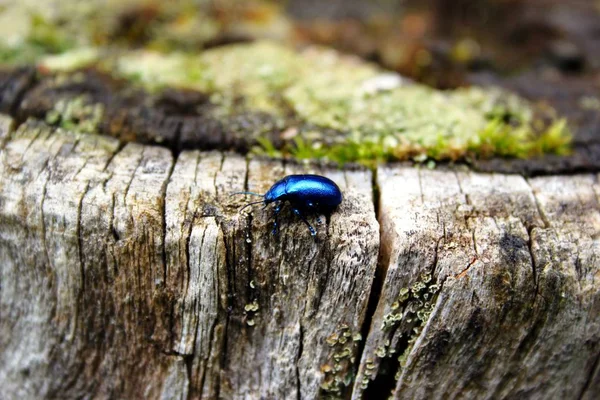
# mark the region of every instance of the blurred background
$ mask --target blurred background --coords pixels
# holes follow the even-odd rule
[[[550,105],[577,127],[575,143],[587,146],[595,146],[600,125],[600,0],[381,0],[377,1],[335,0],[323,2],[317,0],[301,1],[288,1],[284,11],[293,21],[294,40],[300,43],[312,42],[332,46],[343,51],[355,54],[428,85],[443,89],[472,85],[497,86],[511,90],[530,100]]]
[[[554,79],[561,75],[586,75],[593,81],[600,66],[600,2],[595,0],[417,0],[365,2],[346,0],[337,0],[321,6],[319,1],[292,1],[287,8],[295,20],[298,39],[331,45],[342,50],[358,54],[425,83],[441,88],[454,87],[479,79],[486,74],[506,76],[522,74],[530,69]]]
[[[88,0],[0,1],[0,31],[4,42],[18,41],[24,30],[71,24],[72,37],[56,38],[55,46],[61,46],[60,40],[92,42],[85,44],[96,45],[122,40],[140,46],[189,50],[268,37],[301,45],[309,43],[323,44],[361,57],[435,87],[449,88],[496,76],[517,76],[534,70],[537,78],[559,79],[564,76],[582,76],[597,85],[600,65],[600,0],[349,0],[289,0],[281,2],[264,0],[239,1],[229,0],[181,0],[165,2],[148,0]],[[24,17],[25,10],[33,11],[39,18],[32,22]]]

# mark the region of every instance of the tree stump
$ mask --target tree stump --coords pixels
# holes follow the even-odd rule
[[[597,92],[586,80],[555,87],[544,81],[511,83],[535,103],[506,92],[475,87],[445,91],[425,87],[359,59],[322,48],[292,49],[269,41],[220,47],[217,36],[202,42],[193,30],[179,38],[190,45],[160,53],[143,48],[186,19],[184,14],[156,15],[153,7],[102,13],[115,26],[82,33],[81,44],[65,40],[64,49],[53,48],[72,31],[62,31],[62,18],[46,22],[36,14],[28,21],[43,32],[9,42],[22,46],[6,56],[25,57],[27,66],[0,70],[0,256],[0,399],[111,398],[186,399],[558,398],[593,399],[600,397],[600,150]],[[272,209],[239,210],[252,199],[234,193],[244,191],[263,193],[278,179],[294,173],[316,173],[330,177],[342,188],[344,201],[331,216],[321,216],[315,239],[287,207],[280,216],[281,230],[274,236]],[[136,42],[119,44],[132,32],[115,30],[122,21],[154,20]],[[285,160],[284,154],[346,162],[342,168],[323,163]],[[435,162],[464,160],[475,154],[471,167]],[[348,160],[367,162],[371,169],[348,165]],[[256,145],[272,157],[251,155]],[[391,159],[423,163],[386,164]],[[64,18],[82,26],[76,14]]]
[[[527,178],[517,175],[475,173],[464,168],[430,170],[399,165],[378,168],[375,183],[369,170],[337,170],[218,152],[185,151],[175,156],[166,148],[130,143],[123,146],[114,138],[70,132],[31,120],[14,130],[11,118],[1,117],[0,190],[0,330],[0,377],[3,398],[138,398],[301,398],[336,397],[369,398],[391,395],[395,398],[475,397],[594,398],[600,391],[600,292],[598,287],[600,218],[598,176],[586,175]],[[282,214],[283,227],[278,235],[271,235],[272,213],[258,209],[250,213],[237,213],[247,199],[230,193],[243,190],[262,192],[283,175],[302,172],[321,173],[334,179],[343,190],[344,200],[338,211],[318,227],[317,241],[289,212]],[[373,202],[373,182],[378,190],[378,202]]]

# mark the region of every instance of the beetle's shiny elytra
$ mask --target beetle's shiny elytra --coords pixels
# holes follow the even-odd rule
[[[273,233],[277,233],[278,227],[278,216],[284,202],[288,202],[291,206],[292,210],[307,226],[312,236],[316,236],[316,231],[307,220],[305,214],[309,213],[330,215],[342,201],[342,194],[338,186],[331,179],[318,175],[303,174],[305,175],[289,175],[276,182],[271,187],[264,195],[251,192],[239,192],[234,194],[249,194],[263,197],[263,200],[246,204],[242,209],[254,204],[263,203],[265,206],[276,202]]]

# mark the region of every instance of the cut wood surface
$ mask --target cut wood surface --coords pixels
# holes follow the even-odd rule
[[[518,175],[478,174],[467,170],[443,171],[385,166],[378,171],[378,183],[381,195],[379,207],[382,245],[381,258],[385,274],[382,291],[372,320],[355,386],[353,398],[370,398],[384,389],[395,398],[425,399],[446,397],[485,398],[596,398],[599,392],[600,320],[600,209],[598,203],[599,184],[596,176],[586,175],[524,179]]]
[[[320,398],[324,397],[393,398],[596,398],[600,390],[600,216],[598,175],[581,175],[526,178],[516,175],[474,173],[465,168],[431,170],[397,165],[377,169],[375,192],[371,172],[364,170],[338,170],[218,152],[185,151],[176,155],[164,147],[127,143],[101,135],[71,133],[31,119],[15,129],[12,119],[1,116],[0,127],[0,398]],[[280,177],[302,171],[327,175],[341,186],[345,198],[339,209],[317,226],[317,241],[289,210],[282,213],[280,234],[272,235],[272,209],[238,213],[242,205],[258,198],[230,195],[242,189],[263,193]]]
[[[0,229],[1,301],[0,376],[2,398],[75,398],[88,395],[103,398],[184,398],[188,396],[211,398],[315,398],[321,393],[338,393],[350,383],[357,360],[360,336],[377,262],[379,239],[372,198],[371,173],[366,171],[344,172],[285,165],[280,162],[251,161],[234,154],[185,152],[175,160],[167,149],[130,143],[121,148],[116,140],[100,136],[74,134],[33,122],[21,126],[2,148],[0,170]],[[248,199],[230,194],[242,190],[264,191],[277,179],[289,173],[306,171],[324,174],[334,179],[344,191],[344,200],[336,213],[318,227],[317,241],[289,212],[282,213],[283,228],[277,236],[271,235],[271,213],[258,209],[250,214],[238,214],[238,208]]]

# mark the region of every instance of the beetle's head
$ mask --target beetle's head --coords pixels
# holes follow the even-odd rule
[[[286,190],[286,183],[285,179],[275,183],[264,195],[264,201],[265,205],[278,201],[285,200],[287,195]]]
[[[264,204],[267,205],[277,200],[276,194],[272,191],[268,191],[264,196]]]

